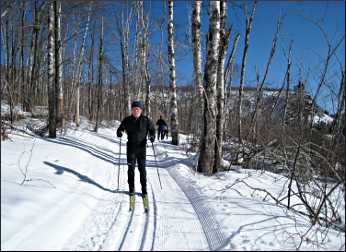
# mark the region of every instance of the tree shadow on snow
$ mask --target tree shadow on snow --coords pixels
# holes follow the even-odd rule
[[[109,154],[104,151],[99,150],[99,148],[94,147],[89,144],[84,143],[78,140],[75,140],[63,137],[53,139],[44,139],[44,140],[55,143],[77,148],[86,152],[104,161],[112,164],[118,167],[119,163],[119,153],[114,153],[114,155]],[[185,158],[185,159],[173,157],[167,157],[156,161],[154,160],[149,160],[148,157],[153,156],[147,154],[146,167],[149,168],[162,168],[166,169],[172,166],[180,163],[190,167],[194,167],[191,158]],[[126,151],[126,147],[123,147],[124,151],[121,152],[121,156],[120,161],[120,165],[127,165]],[[163,154],[159,153],[155,155],[158,156],[157,157]],[[174,149],[178,147],[173,146]],[[150,149],[150,146],[146,147]]]
[[[56,170],[56,174],[60,175],[64,173],[65,172],[67,172],[76,176],[80,179],[80,181],[91,184],[105,191],[112,193],[120,193],[128,195],[128,191],[120,190],[113,190],[104,187],[92,179],[87,176],[73,170],[69,168],[65,167],[46,161],[44,161],[44,164],[48,165],[48,166],[53,168]],[[136,195],[141,196],[141,193],[135,193]]]
[[[106,162],[110,163],[114,165],[119,165],[119,155],[120,153],[114,153],[114,155],[111,155],[99,150],[96,148],[90,145],[82,143],[79,141],[74,140],[61,137],[63,138],[49,139],[44,139],[47,141],[63,145],[74,147],[87,152],[92,155]],[[126,153],[125,151],[121,153],[121,156],[125,156],[125,158],[120,158],[120,165],[127,165]]]

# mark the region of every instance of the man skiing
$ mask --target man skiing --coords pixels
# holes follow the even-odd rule
[[[117,136],[122,137],[123,130],[128,134],[127,151],[128,175],[129,192],[130,198],[130,210],[134,209],[135,203],[135,188],[134,184],[135,170],[136,160],[140,174],[140,180],[142,192],[143,204],[146,212],[148,209],[148,199],[146,181],[146,139],[149,132],[149,140],[153,143],[155,139],[155,129],[154,124],[150,118],[141,114],[144,106],[142,101],[133,101],[131,107],[132,112],[130,116],[125,117],[122,121],[117,131]]]
[[[158,139],[159,139],[163,140],[166,135],[168,138],[168,127],[167,123],[163,120],[161,114],[160,117],[156,124],[157,126],[158,124]],[[161,135],[161,139],[160,137]]]

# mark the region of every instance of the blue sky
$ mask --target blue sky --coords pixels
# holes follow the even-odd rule
[[[345,1],[259,1],[256,8],[256,12],[250,37],[250,44],[247,61],[245,79],[245,85],[256,85],[255,66],[262,79],[272,45],[272,41],[276,28],[276,24],[280,15],[284,15],[283,24],[279,36],[277,50],[271,65],[266,82],[270,87],[281,87],[287,64],[283,53],[288,47],[290,40],[293,40],[292,57],[292,85],[294,85],[301,79],[306,81],[308,91],[314,94],[316,90],[316,84],[319,80],[324,60],[327,54],[327,45],[321,31],[307,19],[320,20],[321,25],[326,32],[328,38],[333,45],[345,35]],[[193,71],[192,50],[190,46],[191,13],[193,1],[189,0],[174,1],[174,12],[176,67],[177,85],[191,84],[193,80]],[[115,12],[126,5],[127,1],[104,1],[105,5],[92,19],[93,25],[100,27],[100,15],[105,17],[105,54],[117,68],[121,71],[121,58],[119,41],[116,37],[115,18]],[[233,1],[228,1],[228,13],[227,20],[228,24],[233,26],[230,45],[228,51],[229,55],[233,42],[235,32],[240,32],[240,39],[235,57],[235,64],[241,64],[244,43],[245,25],[244,11],[237,6],[246,4],[248,14],[252,7],[252,1]],[[164,37],[163,52],[167,60],[167,6],[166,1],[156,0],[145,0],[145,12],[150,13],[151,31],[150,39],[152,48],[156,47],[160,39],[160,34],[154,21],[163,16],[165,21],[164,26]],[[320,105],[325,106],[329,111],[333,111],[333,101],[335,104],[335,97],[330,97],[331,91],[337,92],[340,82],[340,65],[334,56],[331,61],[327,77],[328,82],[322,90],[319,100]],[[208,17],[207,13],[208,1],[204,0],[202,11],[202,31],[205,35],[208,30]],[[336,52],[339,62],[345,67],[345,40]],[[71,8],[64,8],[63,24],[68,25],[69,32],[74,28],[71,24],[72,19],[66,19]],[[66,46],[66,56],[71,56],[73,49],[73,39]],[[152,56],[151,60],[152,80],[155,76],[154,70],[158,67]],[[96,29],[95,39],[95,48],[98,48],[99,29]],[[88,4],[86,1],[84,8],[79,14],[86,16]],[[131,31],[130,47],[133,47],[134,30]],[[81,41],[83,29],[79,34],[79,45]],[[87,47],[91,46],[88,35]],[[205,42],[203,37],[202,44],[204,48]],[[32,15],[29,9],[28,18]],[[206,53],[203,47],[202,56]],[[4,63],[4,55],[0,58]],[[236,86],[238,81],[234,80]]]
[[[259,1],[256,8],[256,12],[250,37],[250,44],[246,69],[245,84],[250,85],[255,85],[255,65],[261,79],[264,74],[266,64],[271,49],[273,36],[276,30],[276,24],[280,15],[284,15],[284,17],[277,48],[266,82],[272,87],[281,87],[287,63],[283,50],[287,51],[290,40],[293,40],[292,55],[292,84],[296,84],[299,79],[306,80],[308,90],[314,94],[322,67],[322,60],[327,56],[327,44],[320,30],[309,19],[320,20],[323,28],[326,32],[329,40],[333,45],[345,35],[345,3],[341,1]],[[190,28],[191,1],[174,1],[174,22],[176,26],[175,32],[179,39],[184,38],[184,33]],[[178,84],[190,83],[193,77],[192,54],[190,50],[176,48],[177,62],[176,67]],[[228,22],[233,25],[233,32],[240,32],[240,39],[236,55],[235,64],[241,64],[242,54],[244,43],[244,31],[245,21],[243,12],[232,4],[228,4]],[[333,57],[328,73],[328,79],[335,88],[339,87],[340,66]],[[163,1],[146,1],[147,6],[154,18],[162,14]],[[202,12],[202,32],[208,32],[207,1],[204,1]],[[331,109],[329,90],[324,88],[321,94],[320,103]],[[344,66],[345,43],[343,41],[336,54]],[[247,12],[251,12],[252,1],[233,1],[236,6],[246,2]],[[232,36],[229,51],[232,45],[233,38]]]

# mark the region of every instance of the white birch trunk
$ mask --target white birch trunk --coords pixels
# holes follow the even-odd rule
[[[196,92],[196,97],[195,112],[197,116],[197,121],[196,119],[197,127],[197,134],[200,134],[201,129],[202,125],[201,124],[202,120],[203,108],[204,104],[203,95],[202,69],[201,43],[200,33],[201,23],[201,6],[202,2],[198,0],[195,0],[193,12],[192,17],[192,30],[191,28],[192,34],[193,54],[194,76],[194,81]]]
[[[92,4],[92,1],[89,6],[87,21],[87,22],[83,36],[82,40],[82,44],[80,50],[77,66],[76,81],[76,114],[75,118],[76,122],[76,126],[79,127],[80,125],[80,82],[81,76],[82,62],[84,55],[86,40],[86,38],[89,26],[90,20],[90,16]]]
[[[282,126],[284,125],[286,118],[287,111],[287,107],[289,99],[290,80],[291,72],[291,58],[292,40],[289,47],[287,62],[287,69],[286,84],[287,82],[285,97],[285,101],[283,114],[282,121]]]
[[[242,133],[242,97],[244,84],[247,55],[249,44],[249,36],[251,32],[252,27],[252,23],[255,12],[256,2],[256,0],[254,0],[252,12],[251,16],[246,18],[246,27],[245,36],[244,49],[243,53],[241,70],[240,85],[239,89],[238,106],[237,117],[238,115],[238,138],[239,144],[243,144]]]
[[[48,60],[47,58],[48,66],[48,86],[49,104],[48,108],[49,112],[48,118],[49,124],[49,137],[51,138],[55,138],[56,136],[56,116],[55,89],[55,69],[54,65],[55,61],[54,40],[54,3],[50,3],[48,7],[49,8],[48,13],[48,43],[47,47],[48,51]]]
[[[202,172],[211,176],[215,160],[216,120],[216,87],[217,83],[218,61],[218,49],[220,38],[220,3],[217,1],[209,1],[209,27],[207,49],[207,55],[204,76],[204,125],[201,137],[200,148],[200,154],[198,164],[198,171]]]
[[[24,43],[25,39],[24,34],[25,16],[26,11],[25,8],[25,2],[23,1],[22,5],[21,24],[21,40],[20,51],[21,67],[20,65],[21,71],[21,98],[22,108],[24,112],[25,110],[25,99],[26,95],[25,88],[26,87],[25,83],[25,79],[24,60]]]
[[[103,16],[101,19],[101,29],[99,47],[99,57],[98,76],[98,81],[97,100],[97,105],[96,118],[96,122],[94,131],[97,132],[98,130],[99,122],[100,118],[100,114],[102,98],[102,86],[103,82],[102,78],[102,74],[103,58],[104,58],[103,53],[103,41],[104,33],[103,20]]]
[[[172,144],[177,145],[179,144],[179,140],[178,131],[179,133],[178,112],[176,92],[176,80],[175,65],[174,42],[174,36],[173,13],[173,0],[168,0],[168,57],[170,69],[170,102],[171,124],[171,128]]]
[[[121,55],[122,57],[122,76],[123,80],[124,102],[124,109],[125,115],[131,113],[131,98],[129,86],[129,60],[128,47],[129,33],[130,25],[131,13],[130,13],[127,18],[125,22],[124,20],[123,12],[121,16],[121,20],[118,24],[118,28],[120,36]]]
[[[262,96],[262,92],[264,84],[268,74],[271,63],[276,51],[278,35],[279,33],[282,21],[282,16],[280,16],[278,21],[277,24],[277,29],[273,39],[272,46],[268,60],[266,66],[265,72],[259,87],[258,86],[257,94],[254,111],[252,115],[250,126],[250,130],[252,130],[254,140],[255,139],[256,139],[257,132],[256,131],[256,127],[253,125],[257,124],[256,119],[257,121],[257,116],[258,110]]]
[[[91,39],[90,45],[89,64],[88,75],[90,86],[89,84],[88,97],[89,115],[89,120],[94,120],[94,113],[93,104],[92,89],[94,81],[94,66],[93,62],[94,56],[93,58],[94,52],[94,33],[92,30],[90,41]]]
[[[217,85],[217,106],[216,129],[216,134],[215,157],[215,162],[213,172],[214,174],[218,171],[222,164],[223,148],[222,149],[224,126],[225,117],[224,108],[225,97],[224,92],[225,81],[224,76],[225,70],[224,65],[227,52],[228,45],[230,33],[228,30],[226,33],[225,22],[227,11],[227,1],[221,1],[220,8],[220,38],[219,49],[218,62]]]
[[[143,74],[143,78],[145,81],[146,98],[145,103],[145,112],[149,117],[151,113],[151,107],[150,86],[151,82],[149,68],[148,59],[149,61],[149,19],[147,15],[146,21],[144,25],[143,44],[143,67],[144,65]]]
[[[64,110],[63,91],[62,72],[63,74],[62,53],[61,30],[61,3],[60,1],[56,1],[54,2],[55,12],[55,28],[56,26],[55,33],[55,81],[56,89],[55,87],[57,97],[56,100],[56,117],[58,126],[60,126],[63,130],[64,126]]]

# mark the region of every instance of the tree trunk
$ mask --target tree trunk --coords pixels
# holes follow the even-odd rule
[[[201,137],[200,146],[200,153],[197,170],[208,175],[212,174],[215,161],[216,122],[216,91],[218,67],[218,48],[220,40],[220,3],[216,1],[209,1],[209,27],[207,49],[207,55],[204,76],[204,110],[203,115],[204,125]]]
[[[176,84],[175,65],[174,42],[174,33],[173,28],[174,30],[173,19],[173,0],[168,0],[168,57],[170,69],[170,102],[171,124],[171,129],[172,143],[173,145],[177,145],[179,144],[179,140],[178,131],[179,133],[178,113],[176,93]]]
[[[291,55],[292,43],[291,41],[289,48],[287,62],[287,69],[286,84],[287,82],[286,91],[284,107],[283,115],[282,120],[282,127],[284,124],[286,119],[287,109],[288,102],[289,98],[290,80],[291,64]]]
[[[91,9],[92,5],[92,2],[90,2],[88,13],[87,21],[85,29],[82,40],[82,42],[80,50],[77,64],[76,77],[76,113],[75,118],[76,126],[79,127],[80,125],[80,86],[82,62],[83,60],[86,42],[86,38],[89,26]]]
[[[102,79],[102,69],[104,57],[103,52],[103,39],[104,35],[103,24],[103,16],[101,19],[101,32],[100,36],[99,53],[99,59],[98,78],[98,86],[97,103],[96,122],[94,131],[96,132],[98,131],[100,116],[101,105],[102,97],[102,84],[103,86]]]
[[[163,113],[165,117],[168,116],[167,106],[165,100],[165,96],[166,76],[166,68],[163,57],[163,48],[162,50],[163,44],[163,18],[160,18],[159,23],[160,36],[160,40],[158,60],[158,64],[160,65],[161,79],[161,92],[160,109]]]
[[[229,57],[227,62],[226,67],[224,78],[225,83],[227,83],[228,79],[228,75],[231,79],[232,76],[233,68],[234,57],[238,44],[240,36],[240,35],[241,34],[237,33],[234,39],[233,46]],[[230,82],[228,83],[231,83],[231,81],[230,79]],[[230,87],[230,85],[227,86]]]
[[[150,91],[150,85],[151,83],[148,60],[149,62],[149,19],[147,15],[147,17],[144,26],[143,43],[142,41],[143,47],[143,64],[144,68],[143,77],[145,81],[146,93],[145,108],[145,112],[147,116],[150,116],[151,112],[151,107],[150,109],[151,104]]]
[[[191,26],[192,33],[193,55],[194,76],[194,80],[196,95],[195,103],[192,109],[195,110],[195,114],[197,115],[196,122],[196,134],[199,135],[202,129],[202,124],[201,126],[204,102],[203,97],[203,93],[204,87],[203,89],[202,74],[202,67],[201,44],[200,32],[201,26],[201,15],[200,17],[201,9],[201,1],[195,0],[193,12],[192,17],[192,28]]]
[[[246,25],[245,38],[243,55],[242,60],[241,72],[240,83],[238,101],[238,109],[237,113],[238,125],[238,140],[239,144],[243,144],[242,133],[242,96],[244,84],[245,74],[245,69],[246,65],[247,55],[249,44],[249,37],[252,27],[252,22],[254,17],[256,5],[256,0],[254,0],[252,12],[251,16],[246,18]]]
[[[121,55],[122,59],[122,69],[123,87],[124,97],[123,95],[124,101],[124,114],[130,114],[131,112],[131,99],[129,83],[129,56],[128,52],[129,34],[130,25],[131,13],[128,14],[126,21],[124,21],[123,13],[122,13],[120,22],[118,19],[118,32],[120,36]]]
[[[49,137],[51,138],[55,138],[56,136],[56,113],[55,90],[55,69],[54,64],[55,60],[54,41],[54,15],[55,17],[54,8],[54,2],[53,2],[49,4],[48,17],[48,43],[47,47],[48,51],[48,84],[49,100],[49,104],[48,108],[49,112]]]
[[[225,72],[224,65],[227,52],[228,45],[230,33],[229,29],[226,33],[226,27],[225,21],[227,13],[227,4],[226,0],[220,2],[220,36],[218,61],[217,78],[217,106],[216,129],[216,133],[215,156],[215,162],[213,170],[213,173],[216,173],[218,171],[222,164],[223,149],[222,146],[223,142],[224,126],[225,117],[224,108],[224,101],[225,103],[224,94],[224,85],[225,87],[224,72]]]
[[[89,119],[90,121],[94,120],[93,111],[94,111],[93,106],[93,98],[92,94],[94,81],[94,66],[93,62],[94,46],[94,33],[92,30],[90,39],[91,41],[89,59],[89,67],[88,71],[89,85],[88,96],[89,114]]]
[[[55,44],[55,80],[56,102],[56,115],[57,127],[61,127],[61,129],[63,129],[65,124],[64,119],[64,114],[63,87],[62,76],[63,72],[62,55],[61,29],[61,3],[60,1],[56,1],[54,2],[55,14],[55,40],[54,38]]]
[[[29,87],[28,98],[28,108],[27,112],[32,110],[33,103],[34,101],[35,91],[37,84],[34,82],[37,82],[36,74],[37,70],[37,62],[38,46],[38,42],[40,30],[41,14],[41,12],[45,3],[43,2],[37,9],[37,4],[35,0],[34,26],[33,24],[33,36],[31,48],[32,48],[30,58],[31,58],[30,63],[31,61],[29,73],[30,75],[29,81],[30,81]]]
[[[21,41],[20,50],[21,68],[21,96],[22,110],[25,111],[25,99],[26,95],[25,88],[26,88],[25,81],[25,73],[24,66],[25,68],[24,61],[24,34],[25,16],[26,11],[25,6],[25,2],[23,1],[22,5],[21,24]]]
[[[272,46],[269,57],[267,63],[264,75],[261,82],[259,87],[258,88],[257,96],[256,99],[254,112],[253,112],[250,125],[250,130],[253,129],[253,138],[257,139],[256,138],[257,132],[255,131],[255,127],[252,126],[255,124],[255,118],[257,118],[258,108],[259,107],[262,96],[262,92],[265,81],[267,77],[270,66],[273,58],[275,54],[277,45],[277,41],[281,25],[282,21],[282,16],[280,16],[278,21],[277,24],[277,29],[273,39]]]
[[[134,60],[134,67],[133,72],[134,86],[135,92],[133,95],[136,97],[144,98],[143,85],[144,79],[145,81],[144,70],[145,66],[144,65],[145,60],[144,59],[144,46],[143,41],[144,19],[143,6],[143,2],[144,1],[140,0],[135,2],[135,4],[137,16],[136,29],[136,33],[134,45],[134,53],[135,51]],[[146,108],[143,109],[146,110]]]

